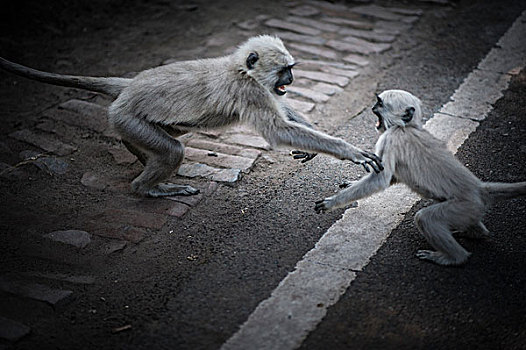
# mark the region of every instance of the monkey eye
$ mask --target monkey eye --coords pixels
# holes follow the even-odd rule
[[[248,69],[253,69],[256,62],[259,60],[259,56],[257,52],[254,52],[250,53],[246,60],[246,64]]]

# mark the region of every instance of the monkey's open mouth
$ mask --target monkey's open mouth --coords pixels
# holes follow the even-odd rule
[[[379,113],[373,109],[373,113],[378,117],[378,119],[375,126],[376,126],[376,129],[379,130],[383,128],[384,128],[383,118],[380,113]]]
[[[277,92],[275,93],[281,96],[285,94],[286,94],[286,89],[285,85],[282,85],[274,87],[274,91]]]

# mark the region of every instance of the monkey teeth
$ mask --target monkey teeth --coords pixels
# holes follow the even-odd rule
[[[285,85],[281,85],[279,86],[275,86],[274,88],[274,92],[280,96],[281,96],[285,94],[286,94],[286,89]]]

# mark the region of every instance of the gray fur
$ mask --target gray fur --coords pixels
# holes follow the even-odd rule
[[[21,76],[42,82],[60,86],[80,88],[103,93],[113,97],[117,97],[121,91],[131,83],[132,79],[121,78],[117,77],[85,77],[79,76],[63,75],[39,71],[7,60],[1,57],[0,58],[0,67],[7,71],[17,74]]]
[[[139,73],[134,79],[78,77],[64,76],[36,71],[4,60],[0,60],[0,67],[30,78],[54,84],[84,88],[106,93],[117,98],[108,109],[109,122],[121,136],[125,145],[145,166],[144,170],[132,183],[132,190],[140,195],[153,196],[186,195],[198,193],[194,188],[160,183],[166,179],[178,168],[184,158],[184,147],[175,137],[190,131],[222,128],[241,123],[250,125],[273,146],[289,146],[315,152],[325,153],[341,159],[347,159],[362,165],[369,171],[369,166],[379,172],[383,168],[378,157],[355,147],[342,140],[314,130],[303,118],[289,107],[283,97],[284,86],[292,82],[291,70],[294,60],[278,37],[263,35],[246,40],[231,56],[180,62],[150,69]],[[283,68],[289,68],[290,81],[283,82]],[[255,63],[247,64],[248,55],[259,57]],[[313,155],[305,152],[303,158],[311,159]],[[275,91],[279,85],[282,89],[279,94]]]
[[[470,255],[453,237],[452,232],[461,232],[473,237],[479,237],[490,234],[482,222],[483,215],[493,201],[526,195],[526,182],[512,183],[500,183],[482,182],[462,164],[447,149],[444,143],[422,128],[421,103],[419,99],[407,92],[400,90],[388,90],[379,95],[379,101],[373,108],[373,112],[378,116],[379,122],[377,128],[381,134],[376,145],[376,154],[382,158],[384,167],[383,172],[369,174],[337,194],[317,202],[315,210],[321,212],[347,206],[355,201],[385,189],[394,183],[401,182],[423,197],[435,200],[437,203],[421,210],[415,216],[415,225],[437,251],[421,250],[416,255],[422,259],[426,259],[442,265],[458,265],[464,263]],[[402,121],[402,117],[411,107],[414,111],[412,119],[407,122]]]

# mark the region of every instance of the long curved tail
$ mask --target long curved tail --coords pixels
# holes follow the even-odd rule
[[[489,194],[493,199],[500,200],[504,200],[526,195],[526,182],[507,183],[491,182],[483,183],[483,187],[487,190]]]
[[[121,78],[117,77],[90,77],[66,75],[45,72],[37,70],[12,62],[0,57],[0,68],[24,77],[42,82],[61,86],[79,88],[102,93],[109,95],[116,98],[122,90],[129,85],[132,79]]]

